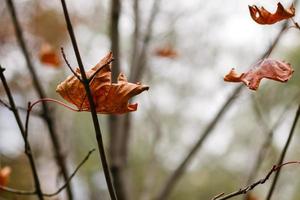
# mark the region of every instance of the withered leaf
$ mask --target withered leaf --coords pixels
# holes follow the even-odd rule
[[[61,66],[61,60],[58,54],[50,44],[46,43],[43,43],[40,49],[39,56],[41,63],[46,64],[53,67],[58,68]]]
[[[11,174],[11,168],[7,166],[6,167],[0,168],[0,186],[6,186],[8,182],[10,174]]]
[[[293,4],[290,7],[290,8],[285,9],[280,2],[277,5],[277,10],[273,14],[268,11],[263,7],[258,8],[256,5],[250,6],[249,7],[250,14],[253,20],[260,24],[273,24],[282,20],[287,19],[288,19],[295,16],[295,8]]]
[[[246,200],[258,200],[258,198],[251,193],[250,193],[246,195]]]
[[[108,53],[97,65],[86,72],[87,78],[93,77],[90,83],[90,87],[94,100],[97,113],[108,114],[120,114],[135,111],[137,110],[137,104],[129,104],[128,102],[130,98],[139,94],[144,91],[149,89],[149,87],[138,83],[129,83],[123,73],[119,74],[118,81],[117,83],[111,83],[111,63],[113,59],[112,53]],[[83,84],[74,76],[74,75],[70,76],[64,81],[58,85],[56,90],[64,99],[73,104],[81,111],[90,111],[90,107]],[[80,72],[77,67],[76,72],[80,77]]]
[[[167,58],[174,59],[178,57],[178,53],[175,49],[170,46],[164,46],[166,47],[158,48],[154,51],[156,52],[154,52],[156,56],[163,57]]]
[[[249,89],[256,90],[258,89],[261,79],[265,78],[270,79],[281,82],[285,82],[289,80],[291,77],[294,70],[292,68],[290,64],[283,61],[280,61],[267,58],[269,59],[265,59],[261,60],[254,65],[249,71],[238,75],[233,67],[230,72],[224,77],[224,81],[231,82],[243,82]]]

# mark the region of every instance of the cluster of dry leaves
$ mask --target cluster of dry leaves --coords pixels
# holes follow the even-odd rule
[[[277,60],[268,58],[261,60],[252,66],[252,68],[247,72],[243,73],[239,75],[233,67],[230,72],[224,77],[224,81],[231,82],[243,82],[249,89],[256,90],[258,89],[261,79],[265,78],[270,79],[281,82],[285,82],[290,79],[294,71],[289,63],[282,61]],[[260,24],[273,24],[282,20],[291,18],[295,16],[295,9],[293,5],[292,5],[287,9],[284,8],[281,3],[278,3],[276,12],[272,14],[263,7],[258,8],[258,7],[254,5],[249,7],[251,18],[256,22]]]

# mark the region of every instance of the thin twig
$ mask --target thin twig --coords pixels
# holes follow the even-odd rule
[[[8,103],[3,100],[0,99],[0,104],[7,108],[7,109],[11,110],[11,108]],[[23,112],[27,112],[27,108],[22,107],[18,106],[16,106],[17,109]],[[31,113],[36,116],[41,117],[42,115],[39,111],[35,111]]]
[[[0,104],[1,104],[8,109],[12,111],[12,110],[11,106],[7,103],[0,99]]]
[[[98,149],[100,154],[101,161],[105,177],[111,199],[113,200],[117,200],[115,193],[112,181],[110,175],[110,173],[106,158],[104,147],[100,125],[98,121],[97,115],[94,102],[89,85],[89,82],[87,78],[81,58],[80,54],[73,29],[69,15],[65,1],[66,0],[61,0],[61,2],[68,30],[72,44],[77,60],[78,64],[81,74],[83,82],[88,99],[91,111],[96,137],[98,145]]]
[[[95,149],[91,149],[93,150],[90,150],[83,160],[81,161],[74,171],[67,180],[56,192],[50,193],[43,193],[42,195],[46,197],[52,197],[57,195],[62,191],[64,190],[74,177],[78,171],[89,158],[94,151],[95,151]],[[1,186],[0,184],[0,190],[11,193],[19,195],[36,195],[36,193],[35,191],[31,191],[19,190],[7,187]]]
[[[65,62],[70,70],[77,79],[81,82],[82,82],[82,80],[80,76],[75,72],[69,63],[64,52],[64,50],[62,46],[61,48],[61,53]]]
[[[104,69],[101,67],[99,68],[89,77],[86,78],[88,78],[88,82],[91,83],[94,79],[94,78],[100,71],[100,70]],[[115,60],[113,59],[115,58],[113,58],[106,64],[108,65]]]
[[[300,112],[300,105],[299,103],[298,109],[295,116],[288,138],[284,147],[282,151],[279,159],[277,165],[281,165],[283,163],[287,150],[289,146],[294,133],[295,128],[299,118]],[[276,173],[269,191],[267,196],[266,200],[270,200],[274,191],[276,184],[280,174],[280,170],[279,169]]]
[[[225,195],[225,193],[222,193],[215,196],[212,200],[224,200],[229,199],[236,196],[246,194],[250,191],[254,189],[257,186],[261,184],[264,184],[270,177],[275,171],[276,173],[284,166],[292,164],[300,164],[300,161],[291,161],[278,165],[274,165],[264,178],[261,179],[247,186],[229,194]]]
[[[267,154],[267,150],[269,147],[273,138],[274,132],[277,128],[284,120],[283,120],[287,112],[299,96],[299,94],[297,94],[284,108],[282,112],[279,116],[276,121],[272,126],[271,128],[268,128],[266,124],[265,120],[263,120],[263,114],[259,107],[258,106],[256,101],[254,104],[255,105],[257,112],[256,110],[258,121],[258,123],[264,123],[265,130],[263,131],[267,132],[266,137],[264,141],[259,149],[257,157],[255,163],[252,168],[249,174],[249,177],[247,181],[247,184],[250,184],[252,182],[256,175],[259,169],[261,164]]]
[[[162,0],[155,0],[151,9],[151,11],[149,19],[147,26],[147,30],[145,31],[145,35],[142,42],[142,46],[137,58],[138,59],[136,63],[135,64],[131,66],[131,72],[129,80],[132,82],[134,82],[139,81],[146,67],[146,61],[147,53],[152,36],[154,23],[156,19],[159,12],[159,6]]]
[[[28,70],[29,70],[32,78],[34,87],[40,99],[46,98],[46,96],[36,72],[30,57],[29,52],[27,47],[23,36],[23,32],[18,18],[13,0],[6,0],[9,11],[12,19],[16,34],[17,40],[21,49],[21,50],[24,55]],[[53,146],[53,150],[55,155],[56,162],[61,171],[64,180],[68,179],[68,169],[65,163],[65,158],[61,150],[61,146],[59,140],[58,135],[55,128],[54,121],[49,108],[48,108],[47,104],[43,102],[42,105],[42,115],[43,119],[47,126],[51,141]],[[69,200],[73,200],[73,193],[70,184],[67,188],[67,194]]]
[[[14,100],[9,87],[7,83],[6,79],[4,75],[4,71],[5,69],[0,66],[0,77],[6,93],[10,104],[10,106],[14,115],[25,144],[25,153],[29,161],[34,180],[35,187],[36,193],[40,200],[42,200],[44,199],[42,193],[41,187],[37,171],[34,159],[32,154],[31,147],[27,140],[26,134],[21,120],[17,109],[16,108]]]
[[[216,126],[225,114],[229,109],[236,98],[239,95],[243,88],[243,84],[237,87],[227,99],[222,106],[208,125],[202,133],[200,133],[201,136],[188,153],[180,163],[178,167],[175,169],[167,179],[166,183],[161,188],[161,189],[155,199],[158,200],[166,200],[177,183],[184,173],[188,165],[192,160],[195,155],[199,150],[202,146],[204,142],[212,132]],[[288,22],[285,22],[273,42],[268,48],[265,53],[262,54],[259,58],[259,60],[268,57],[272,52],[275,48],[279,41],[285,31]]]
[[[56,192],[48,194],[44,194],[44,196],[49,197],[55,196],[59,194],[62,190],[64,190],[72,179],[76,174],[77,172],[81,167],[89,158],[91,154],[95,151],[95,149],[91,149],[93,150],[90,150],[83,160],[81,161],[74,171],[67,180],[64,185],[59,188]]]

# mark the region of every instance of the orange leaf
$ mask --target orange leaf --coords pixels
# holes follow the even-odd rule
[[[258,198],[251,193],[250,193],[246,195],[246,200],[258,200]]]
[[[157,48],[155,51],[155,55],[160,57],[171,58],[169,59],[174,59],[178,57],[178,54],[176,50],[169,46],[168,46],[161,48]]]
[[[8,182],[9,177],[11,172],[11,168],[7,166],[1,169],[0,170],[0,186],[6,186]]]
[[[291,77],[294,70],[292,69],[291,65],[285,62],[272,59],[264,59],[255,64],[249,71],[240,75],[237,74],[234,68],[224,77],[224,81],[231,82],[242,82],[248,87],[253,90],[257,90],[259,86],[261,79],[264,78],[270,79],[281,82],[285,82],[289,80]]]
[[[254,5],[249,7],[250,14],[253,20],[260,24],[273,24],[279,21],[286,19],[288,19],[295,16],[295,8],[293,5],[293,4],[287,9],[284,8],[281,3],[278,3],[276,12],[272,14],[263,7],[259,8],[258,7]]]
[[[44,43],[41,47],[39,54],[39,56],[41,63],[46,64],[53,67],[58,68],[61,66],[61,61],[58,54],[53,48],[50,44],[46,43]]]
[[[90,83],[90,87],[94,100],[97,113],[108,114],[120,114],[135,111],[137,110],[137,104],[129,104],[128,102],[130,98],[141,93],[142,92],[149,89],[149,87],[144,85],[131,83],[128,82],[124,74],[122,73],[119,75],[117,83],[111,83],[111,63],[113,59],[112,54],[113,53],[109,53],[94,67],[87,71],[86,74],[88,79],[94,77]],[[79,110],[84,111],[90,111],[90,107],[83,84],[82,84],[74,75],[70,76],[64,81],[58,85],[56,90],[63,98],[76,106]],[[80,77],[80,72],[77,67],[76,72]]]

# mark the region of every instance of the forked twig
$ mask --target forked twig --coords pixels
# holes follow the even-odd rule
[[[39,98],[41,99],[46,97],[45,91],[43,90],[41,82],[38,77],[37,73],[35,69],[32,61],[23,35],[23,31],[20,23],[18,17],[14,4],[14,0],[6,0],[8,9],[11,16],[15,31],[17,40],[23,54],[25,58],[26,64],[33,82],[33,85],[37,93]],[[56,161],[58,167],[60,168],[63,179],[66,180],[69,175],[65,160],[61,150],[61,145],[55,127],[55,122],[48,106],[44,102],[42,105],[42,118],[47,126],[48,131],[52,143]],[[67,196],[69,200],[73,200],[73,195],[71,185],[69,185],[66,190]]]
[[[294,134],[294,131],[296,127],[300,114],[300,104],[299,104],[291,129],[288,137],[284,147],[282,150],[280,157],[278,161],[277,165],[281,165],[283,162],[288,148],[290,144],[292,138]],[[279,169],[276,173],[269,191],[267,196],[266,200],[270,200],[274,191],[276,184],[280,174],[280,170]]]
[[[92,149],[92,151],[91,149],[82,161],[81,161],[74,171],[66,181],[56,192],[50,193],[43,193],[42,195],[46,197],[52,197],[57,195],[67,187],[68,184],[69,186],[70,181],[71,181],[78,171],[89,158],[91,155],[95,150],[96,149]],[[1,186],[0,185],[0,190],[11,193],[19,195],[36,195],[36,191],[31,191],[19,190],[7,187]]]
[[[217,195],[210,200],[224,200],[229,199],[236,196],[240,195],[245,194],[252,190],[257,186],[261,184],[264,184],[270,177],[274,172],[278,172],[283,166],[293,164],[300,164],[300,161],[291,161],[278,165],[274,165],[264,178],[261,179],[247,186],[229,194],[225,195],[225,193],[222,193]]]
[[[70,70],[77,79],[81,82],[82,82],[82,80],[80,76],[75,72],[69,63],[64,52],[64,50],[62,46],[61,48],[61,53],[65,62]]]
[[[25,145],[25,153],[29,161],[29,162],[33,176],[35,187],[35,194],[38,196],[39,200],[44,200],[42,193],[40,182],[38,175],[36,166],[34,158],[32,153],[30,144],[28,143],[26,134],[24,129],[23,124],[19,115],[17,108],[16,108],[14,100],[9,87],[8,85],[5,77],[4,74],[5,69],[0,65],[0,77],[6,93],[10,104],[11,109],[13,113],[18,126],[24,141]]]

